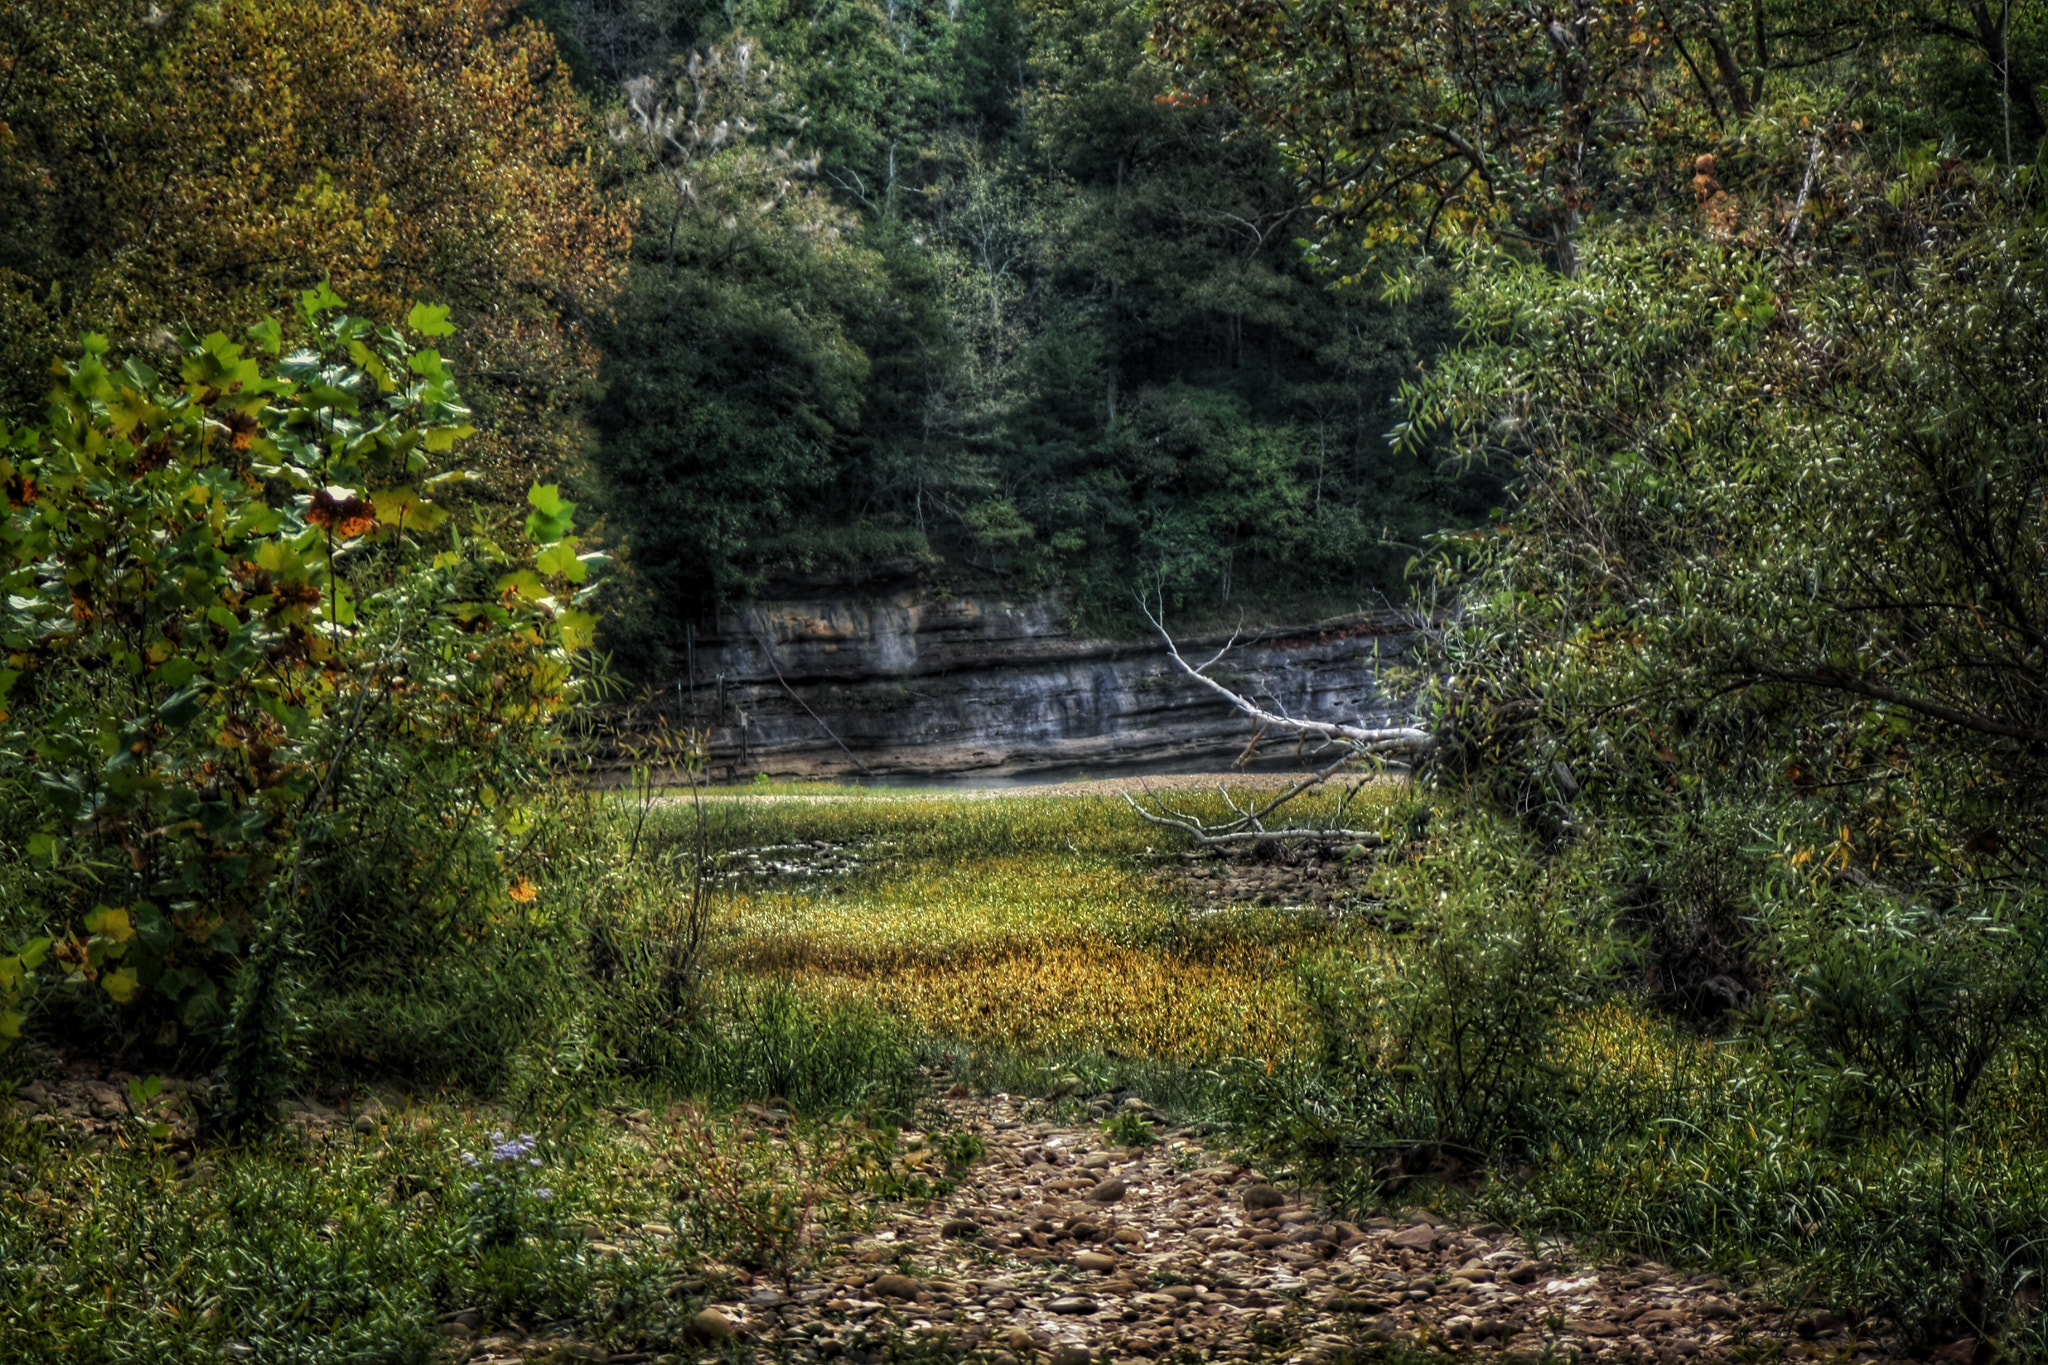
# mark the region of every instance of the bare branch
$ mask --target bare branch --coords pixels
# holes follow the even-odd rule
[[[1253,720],[1256,730],[1237,764],[1242,767],[1270,731],[1293,733],[1304,750],[1313,738],[1318,757],[1335,747],[1338,757],[1264,801],[1252,799],[1243,804],[1221,785],[1217,792],[1235,818],[1217,824],[1171,806],[1146,788],[1143,803],[1124,792],[1124,801],[1147,822],[1178,829],[1208,847],[1284,840],[1383,847],[1386,839],[1376,832],[1339,826],[1267,825],[1269,818],[1300,795],[1320,786],[1349,765],[1395,753],[1422,754],[1434,744],[1428,731],[1413,727],[1378,728],[1299,719],[1262,708],[1208,676],[1206,671],[1224,659],[1239,640],[1241,628],[1199,668],[1188,663],[1163,623],[1163,607],[1158,615],[1141,597],[1141,607],[1164,641],[1169,655],[1185,674],[1203,684]],[[1341,820],[1362,783],[1349,789],[1336,815]]]
[[[1338,723],[1295,719],[1262,708],[1211,678],[1204,671],[1221,661],[1238,640],[1236,632],[1219,652],[1198,668],[1187,663],[1159,617],[1153,613],[1149,604],[1142,605],[1146,616],[1165,641],[1169,657],[1189,676],[1217,694],[1254,721],[1305,736],[1312,735],[1351,746],[1361,757],[1368,753],[1426,752],[1434,746],[1434,738],[1428,731],[1414,727],[1369,728]]]

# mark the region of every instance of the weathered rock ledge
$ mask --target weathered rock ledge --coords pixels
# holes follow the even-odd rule
[[[661,708],[671,721],[708,730],[714,775],[845,776],[1019,775],[1062,769],[1195,768],[1235,761],[1253,735],[1247,720],[1175,670],[1159,640],[1097,640],[1072,633],[1058,598],[941,594],[911,581],[761,600],[723,613],[663,690]],[[1384,724],[1406,716],[1407,706],[1380,687],[1383,669],[1408,655],[1415,636],[1411,618],[1388,611],[1247,633],[1221,669],[1223,679],[1288,713]],[[1183,640],[1183,652],[1200,660],[1225,643],[1222,636]],[[1268,764],[1291,761],[1291,750],[1259,755]]]

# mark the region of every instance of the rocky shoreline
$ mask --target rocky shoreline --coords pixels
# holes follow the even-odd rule
[[[1173,1361],[1269,1361],[1308,1365],[1397,1352],[1539,1361],[1875,1360],[1898,1357],[1897,1344],[1826,1311],[1787,1312],[1706,1275],[1683,1275],[1655,1262],[1595,1263],[1560,1245],[1536,1249],[1502,1226],[1456,1226],[1423,1214],[1354,1224],[1335,1217],[1314,1190],[1271,1184],[1260,1171],[1230,1163],[1185,1129],[1139,1149],[1110,1144],[1100,1129],[1050,1121],[1044,1102],[954,1093],[945,1101],[960,1129],[980,1137],[987,1152],[946,1199],[897,1213],[843,1246],[809,1277],[783,1286],[739,1275],[696,1316],[693,1331],[705,1348],[853,1365],[974,1355],[998,1365]],[[533,1343],[485,1339],[463,1354],[469,1365],[504,1365],[536,1359]],[[1123,1101],[1138,1117],[1151,1115],[1141,1101]]]

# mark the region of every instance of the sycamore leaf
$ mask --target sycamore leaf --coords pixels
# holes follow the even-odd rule
[[[449,307],[442,305],[428,305],[416,302],[408,313],[407,326],[423,336],[439,338],[451,335],[457,330],[448,320]]]
[[[101,984],[108,995],[119,1004],[127,1004],[140,988],[139,976],[132,968],[124,967],[101,976]]]
[[[395,391],[396,385],[390,371],[381,358],[360,340],[352,340],[347,344],[350,355],[362,369],[373,377],[381,393],[389,394]]]
[[[344,307],[344,301],[333,292],[329,282],[323,281],[318,287],[301,292],[300,301],[301,310],[308,318],[315,318],[323,313]]]
[[[536,557],[536,568],[545,575],[565,577],[571,582],[581,583],[588,577],[588,568],[578,556],[573,542],[564,540],[548,547]]]
[[[561,499],[559,485],[545,485],[535,484],[529,490],[527,497],[529,504],[544,515],[554,516],[573,506]]]
[[[476,430],[473,426],[466,424],[447,426],[437,426],[426,428],[423,434],[427,451],[441,453],[447,451],[458,441],[474,435]]]
[[[275,356],[281,352],[282,342],[282,331],[277,319],[267,316],[264,320],[246,329],[246,334],[253,340],[267,353]]]
[[[435,531],[447,521],[449,513],[425,499],[410,486],[376,491],[373,496],[377,519],[387,525],[398,526],[424,533]]]
[[[598,618],[594,614],[572,609],[567,609],[557,613],[556,620],[564,647],[574,652],[590,647],[594,642]]]
[[[537,601],[548,596],[548,590],[543,580],[531,570],[522,569],[501,578],[497,586],[500,595],[513,590],[532,600]]]
[[[575,504],[562,498],[558,485],[536,485],[529,490],[527,500],[535,510],[528,516],[525,526],[526,535],[537,544],[548,545],[561,540],[572,529]]]
[[[84,923],[88,932],[114,943],[124,943],[134,936],[134,931],[129,913],[125,908],[102,906],[84,916]]]
[[[429,348],[417,351],[407,357],[407,366],[415,373],[429,380],[445,380],[448,376],[448,369],[439,351]]]

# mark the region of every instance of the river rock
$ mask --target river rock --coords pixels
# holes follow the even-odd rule
[[[730,1339],[734,1333],[734,1325],[724,1314],[713,1308],[705,1308],[693,1316],[688,1327],[688,1334],[696,1341],[707,1344],[721,1343]]]
[[[876,1279],[868,1288],[876,1297],[914,1300],[919,1296],[920,1285],[910,1277],[899,1274],[885,1274]]]
[[[1240,1197],[1246,1209],[1254,1212],[1282,1206],[1288,1202],[1286,1196],[1278,1189],[1268,1184],[1256,1184],[1247,1188]]]
[[[1396,1248],[1426,1252],[1434,1249],[1439,1239],[1438,1231],[1428,1223],[1418,1223],[1387,1239],[1387,1245]]]

